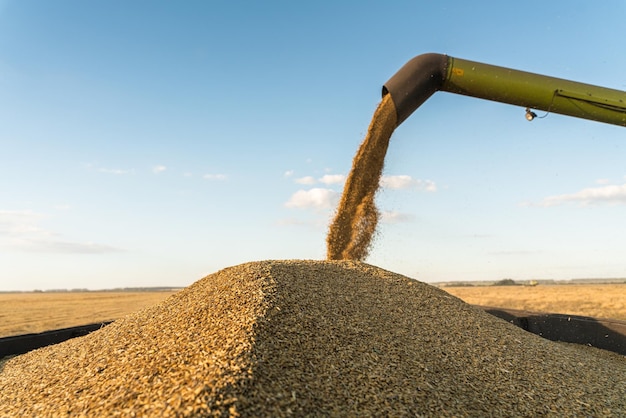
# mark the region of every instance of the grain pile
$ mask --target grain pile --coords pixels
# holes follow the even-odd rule
[[[434,287],[363,263],[348,261],[260,261],[236,266],[211,274],[159,304],[130,315],[90,335],[9,359],[0,374],[0,417],[29,416],[273,416],[533,416],[626,416],[626,360],[621,356],[592,348],[555,343],[535,336],[487,314]]]
[[[364,260],[368,255],[370,244],[376,228],[379,214],[375,204],[375,195],[379,187],[379,183],[390,138],[396,126],[397,120],[395,106],[390,95],[386,95],[379,105],[372,118],[366,137],[353,160],[352,168],[347,178],[339,205],[333,221],[330,226],[327,238],[327,260]]]

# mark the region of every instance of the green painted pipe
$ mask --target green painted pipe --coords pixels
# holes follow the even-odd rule
[[[436,91],[444,91],[535,109],[617,125],[626,126],[626,92],[532,73],[455,58],[439,54],[424,54],[416,57],[405,64],[383,87],[383,96],[390,94],[396,107],[397,117],[398,126]],[[531,121],[534,115],[528,112],[527,117]]]

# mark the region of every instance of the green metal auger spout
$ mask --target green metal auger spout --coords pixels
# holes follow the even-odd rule
[[[383,96],[390,94],[396,107],[398,126],[436,91],[445,91],[524,107],[527,111],[526,115],[528,120],[532,120],[536,115],[529,109],[535,109],[622,126],[626,126],[626,92],[522,71],[455,58],[446,55],[429,53],[417,56],[409,61],[390,79],[384,85],[382,91]]]

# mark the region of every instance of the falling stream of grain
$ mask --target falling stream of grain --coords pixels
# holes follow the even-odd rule
[[[384,160],[390,138],[396,126],[397,122],[395,106],[390,95],[385,95],[374,114],[366,136],[354,158],[351,171],[347,179],[341,199],[334,219],[330,226],[327,238],[327,260],[364,260],[368,254],[372,238],[376,228],[379,214],[375,204],[375,195],[378,188],[384,164]]]

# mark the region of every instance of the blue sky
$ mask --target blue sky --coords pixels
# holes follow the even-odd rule
[[[219,269],[248,261],[268,259],[324,259],[327,228],[352,161],[378,103],[382,84],[413,56],[433,52],[626,91],[626,47],[619,34],[626,17],[625,1],[484,2],[270,1],[162,1],[0,0],[0,290],[153,286],[185,286]],[[599,277],[626,277],[626,129],[552,114],[528,123],[521,108],[438,92],[397,129],[390,143],[378,205],[384,215],[368,262],[425,281]]]

